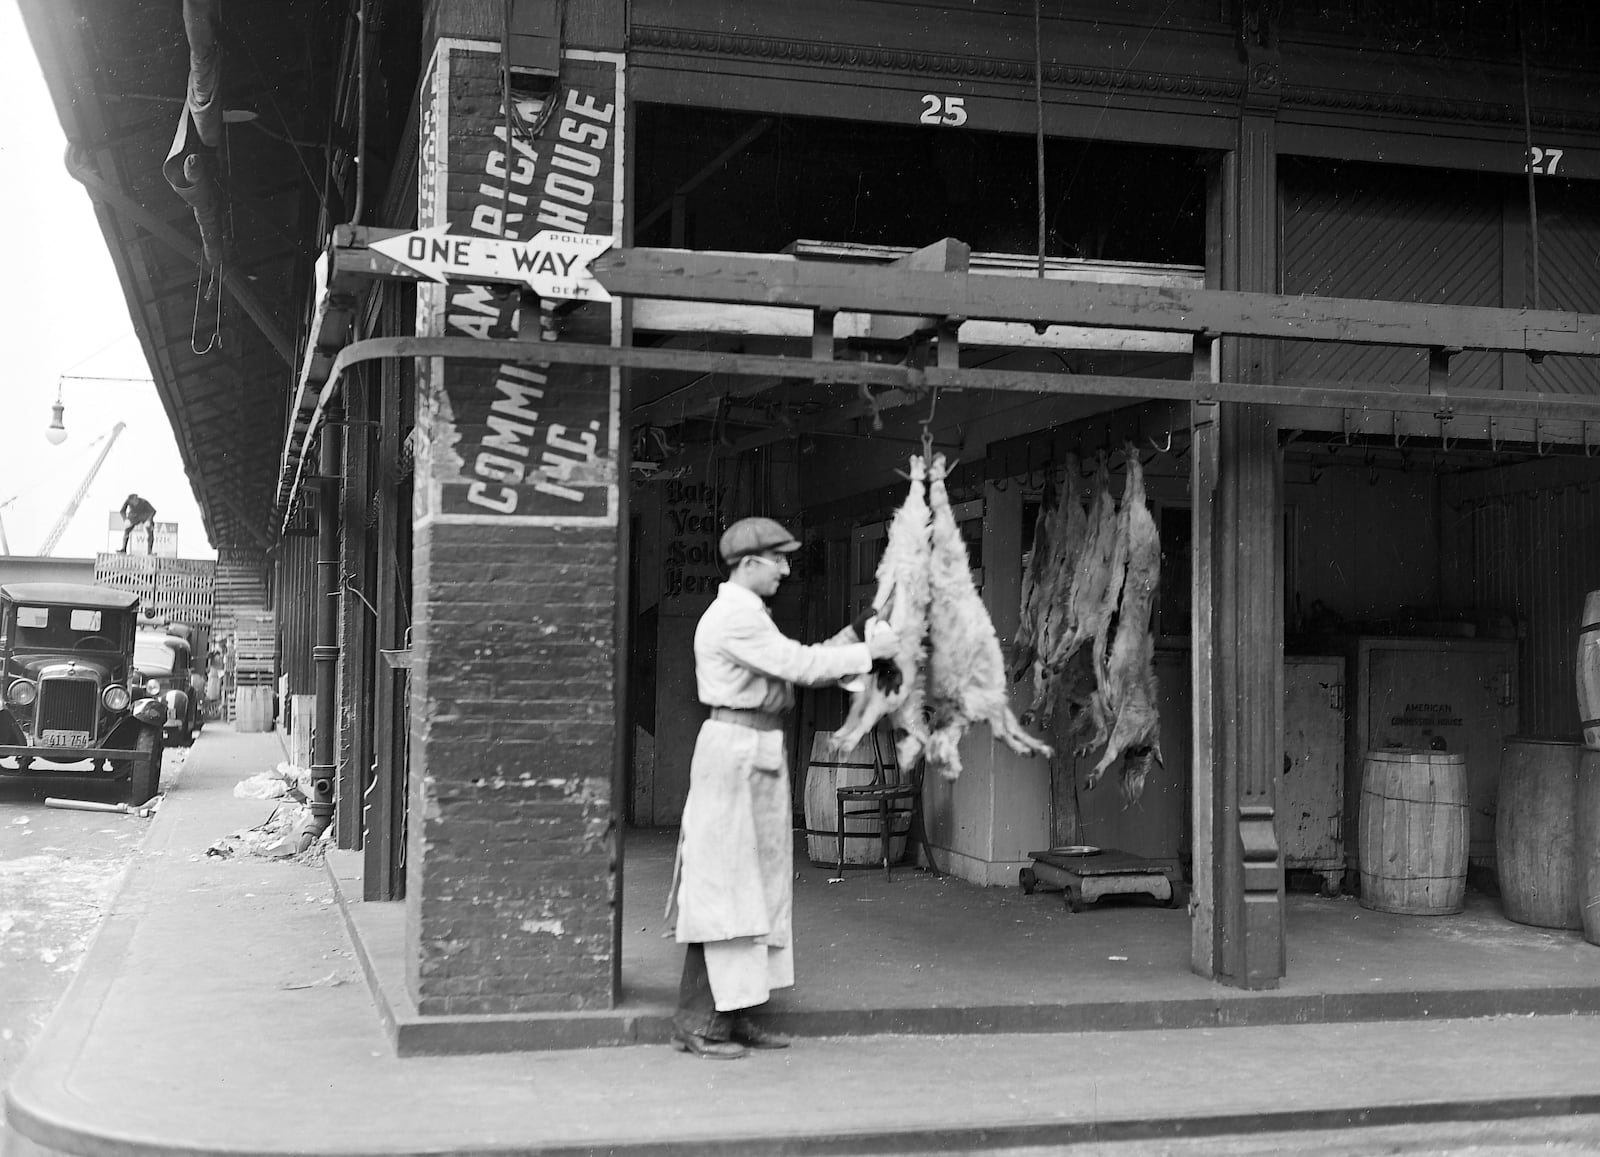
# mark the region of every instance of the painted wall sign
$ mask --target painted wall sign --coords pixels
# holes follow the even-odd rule
[[[709,605],[725,577],[717,550],[721,529],[716,521],[717,491],[711,484],[695,481],[670,481],[666,486],[662,511],[662,607],[667,614],[697,615]]]
[[[621,310],[594,278],[579,279],[578,268],[617,240],[621,230],[624,103],[623,59],[619,54],[576,51],[564,53],[559,88],[552,92],[524,90],[513,75],[511,132],[503,103],[498,44],[442,40],[433,60],[421,125],[418,234],[448,240],[417,255],[422,264],[478,270],[484,280],[418,286],[418,334],[485,338],[533,337],[523,327],[537,326],[537,340],[621,344]],[[617,368],[431,359],[419,399],[419,428],[425,424],[426,487],[418,487],[417,521],[542,525],[615,525],[617,511],[620,372]],[[527,281],[523,274],[553,275],[563,288],[593,287],[570,302],[541,292],[538,310],[524,310],[517,288],[493,284],[509,268],[506,281]]]

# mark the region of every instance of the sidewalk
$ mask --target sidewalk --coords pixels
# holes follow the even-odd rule
[[[1551,1015],[1101,1031],[804,1037],[791,1049],[730,1064],[694,1060],[657,1044],[479,1055],[397,1057],[361,971],[328,870],[292,863],[205,857],[216,838],[263,821],[272,805],[232,797],[233,784],[283,759],[276,734],[239,734],[209,725],[153,822],[145,848],[57,1013],[7,1091],[7,1157],[65,1154],[762,1154],[960,1151],[1235,1136],[1213,1152],[1241,1152],[1271,1131],[1538,1118],[1600,1113],[1600,1016]],[[646,993],[643,1016],[655,1016],[658,994]]]

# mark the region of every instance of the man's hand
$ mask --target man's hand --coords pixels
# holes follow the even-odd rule
[[[899,641],[894,629],[881,619],[874,619],[867,625],[865,642],[873,659],[892,658],[898,651]]]

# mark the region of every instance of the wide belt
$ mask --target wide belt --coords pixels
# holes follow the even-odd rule
[[[732,724],[758,730],[781,730],[784,725],[783,714],[755,709],[723,707],[711,707],[709,718],[713,721]]]

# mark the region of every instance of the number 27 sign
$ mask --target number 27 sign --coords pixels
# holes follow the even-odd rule
[[[1536,174],[1553,176],[1558,174],[1558,167],[1564,155],[1564,149],[1529,147],[1524,170]]]

